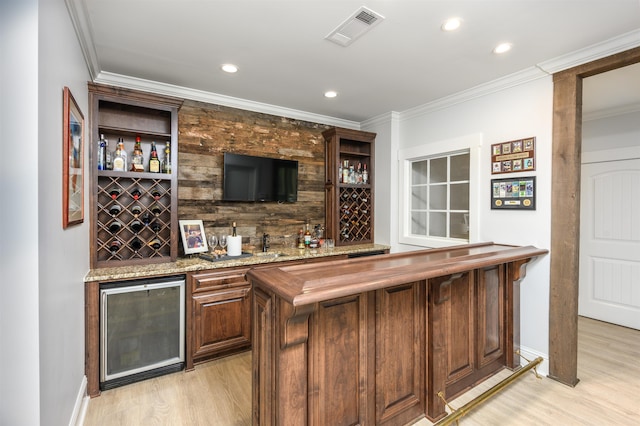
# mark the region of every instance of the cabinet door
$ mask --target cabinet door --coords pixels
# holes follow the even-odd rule
[[[219,355],[223,355],[231,352],[249,348],[251,344],[251,314],[250,285],[242,287],[222,290],[200,295],[193,297],[193,315],[194,319],[193,348],[193,357],[196,362]]]

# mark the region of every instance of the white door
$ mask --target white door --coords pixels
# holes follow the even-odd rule
[[[583,164],[581,180],[581,224],[580,249],[579,315],[634,328],[640,330],[640,159]]]

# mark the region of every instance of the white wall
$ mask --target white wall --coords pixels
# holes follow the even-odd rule
[[[0,193],[2,197],[0,214],[0,425],[37,425],[40,421],[39,396],[39,366],[38,259],[38,126],[38,86],[37,49],[38,19],[37,0],[11,0],[2,2],[0,8],[0,106],[0,148],[3,160],[0,169]]]
[[[86,82],[89,74],[63,0],[12,0],[2,3],[2,71],[1,82],[3,164],[1,168],[0,191],[5,201],[0,212],[2,279],[0,303],[0,425],[69,425],[84,393],[84,279],[89,267],[89,251],[88,197],[85,197],[85,223],[62,230],[62,92],[64,86],[69,86],[86,120],[88,115]],[[85,165],[88,158],[85,144]],[[85,194],[89,188],[85,180]]]
[[[533,245],[540,248],[550,249],[551,189],[551,172],[552,106],[553,85],[551,76],[541,76],[537,80],[441,109],[408,115],[406,119],[401,114],[399,149],[409,148],[477,133],[482,133],[483,143],[481,151],[479,234],[479,240],[518,245]],[[530,137],[536,136],[536,171],[531,173],[513,173],[510,177],[533,175],[537,177],[536,211],[499,211],[490,209],[490,178],[500,178],[506,175],[491,175],[491,144]],[[536,260],[526,268],[527,276],[522,282],[521,305],[521,341],[524,355],[548,357],[549,265],[549,255]],[[391,245],[399,252],[416,247],[401,245],[396,238],[391,240]],[[376,192],[385,191],[383,182],[376,180]],[[395,214],[379,212],[386,207],[376,203],[376,214]],[[389,206],[397,216],[398,203]],[[397,186],[392,191],[401,192]],[[547,370],[545,364],[541,370]]]
[[[583,122],[582,132],[582,152],[592,152],[610,149],[636,147],[640,146],[640,111],[637,111],[613,116],[608,116]]]

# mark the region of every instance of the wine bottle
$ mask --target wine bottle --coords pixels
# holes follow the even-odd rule
[[[121,207],[119,204],[115,203],[109,207],[109,214],[114,217],[118,215],[121,211]]]
[[[142,222],[146,225],[150,224],[151,218],[149,214],[150,213],[145,213],[142,218]]]
[[[131,193],[133,199],[137,201],[141,196],[141,192],[140,190],[136,188]]]
[[[122,227],[122,221],[121,223],[118,219],[114,219],[109,225],[109,231],[113,234],[119,232]]]
[[[120,249],[121,245],[120,241],[116,239],[113,239],[110,244],[109,247],[110,252],[113,254],[114,254]]]
[[[161,242],[159,238],[154,238],[149,242],[149,246],[153,248],[154,250],[158,250],[161,246]]]
[[[161,206],[157,203],[154,203],[151,207],[150,209],[153,214],[157,216],[160,215],[160,214],[162,210]]]
[[[151,192],[152,197],[156,200],[159,200],[161,198],[161,194],[158,189],[153,189]]]
[[[121,192],[120,188],[114,186],[108,189],[108,192],[112,199],[113,200],[117,199]]]
[[[136,219],[137,220],[132,221],[130,225],[130,227],[134,234],[138,234],[143,228],[144,224],[143,226],[142,222]]]
[[[136,237],[131,241],[130,245],[133,251],[136,252],[142,247],[142,241]]]
[[[236,222],[233,222],[232,225],[232,236],[235,237],[237,236],[236,227]]]
[[[97,169],[100,170],[105,170],[106,168],[106,141],[104,137],[104,134],[100,134],[100,139],[98,143],[98,150]]]
[[[160,163],[157,152],[156,147],[155,141],[152,141],[152,143],[149,162],[149,172],[154,173],[160,173]]]
[[[137,216],[141,213],[142,209],[140,205],[134,205],[131,209],[131,213],[135,216],[133,217],[139,217]]]
[[[169,174],[173,173],[172,172],[171,155],[170,143],[171,142],[167,141],[165,146],[164,153],[164,160],[162,164],[162,173]]]
[[[131,171],[138,172],[144,172],[143,155],[142,149],[140,144],[141,142],[141,136],[136,136],[135,140],[134,149],[132,154],[131,165]]]
[[[155,221],[151,224],[150,228],[151,226],[152,231],[156,233],[156,234],[160,231],[161,227],[161,226],[158,222]]]

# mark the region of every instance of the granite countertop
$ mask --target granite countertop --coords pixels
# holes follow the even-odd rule
[[[222,260],[209,261],[196,256],[180,258],[173,262],[103,268],[91,269],[83,280],[86,282],[120,280],[127,279],[171,275],[204,270],[272,263],[323,257],[353,254],[384,250],[390,250],[389,246],[377,244],[365,244],[361,245],[342,246],[329,249],[325,248],[311,249],[283,248],[275,246],[266,253],[259,251],[249,251],[250,255]]]

